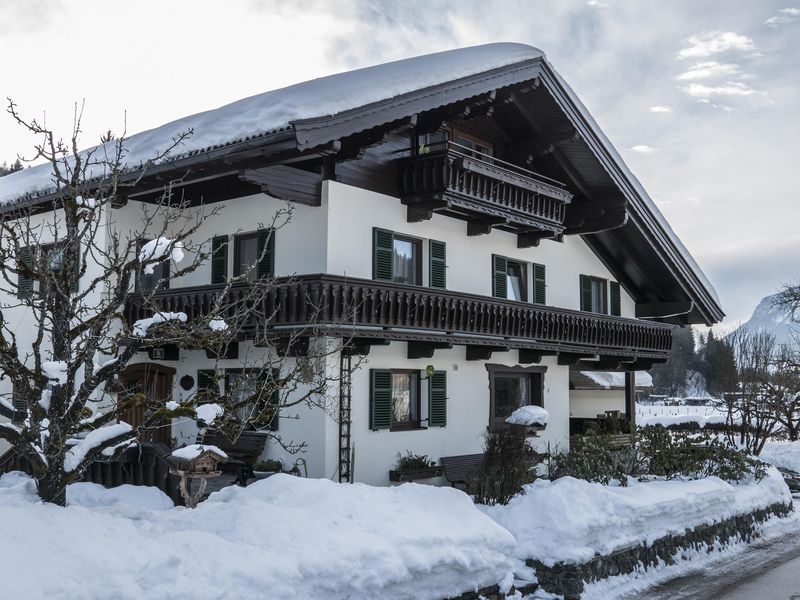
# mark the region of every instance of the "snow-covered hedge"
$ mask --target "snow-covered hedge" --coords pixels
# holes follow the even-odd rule
[[[535,559],[550,567],[559,562],[581,563],[591,560],[596,554],[607,555],[618,549],[637,544],[645,543],[704,524],[714,523],[776,504],[791,504],[791,495],[780,474],[773,466],[760,482],[751,479],[733,485],[715,477],[688,481],[676,480],[640,482],[631,478],[627,487],[609,486],[566,477],[553,481],[539,480],[525,487],[524,492],[511,500],[508,505],[484,506],[482,510],[514,535],[517,541],[516,556],[520,559]]]
[[[156,489],[125,486],[109,491],[90,483],[69,487],[67,509],[38,503],[33,480],[15,472],[0,478],[0,539],[4,540],[0,572],[3,595],[11,598],[90,599],[179,598],[205,599],[322,598],[445,598],[507,580],[515,539],[506,531],[475,508],[468,496],[454,489],[410,484],[385,488],[276,475],[245,488],[230,487],[213,495],[196,509],[172,508]]]
[[[765,443],[764,447],[759,456],[760,459],[780,468],[787,469],[800,474],[800,441],[793,442],[785,441],[770,441]]]

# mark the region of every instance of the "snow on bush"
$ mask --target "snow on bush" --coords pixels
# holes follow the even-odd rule
[[[90,432],[83,438],[78,439],[66,453],[64,460],[64,468],[65,472],[70,472],[76,469],[90,451],[110,440],[131,431],[131,427],[128,423],[122,422],[105,426]]]
[[[197,418],[208,425],[212,425],[215,420],[225,412],[221,405],[214,403],[210,403],[197,406],[195,410]]]
[[[181,262],[184,258],[183,246],[182,242],[173,240],[165,237],[159,237],[143,245],[139,252],[139,259],[141,262],[150,261],[158,261],[170,258],[176,263]],[[148,275],[153,274],[157,262],[151,262],[144,267],[143,272]]]
[[[778,471],[770,466],[765,478],[758,482],[752,479],[734,485],[715,477],[687,481],[677,480],[641,482],[630,478],[627,487],[609,486],[566,477],[554,481],[538,480],[524,488],[524,492],[511,500],[507,505],[481,506],[482,510],[514,535],[517,541],[516,557],[520,559],[534,558],[549,566],[561,561],[581,563],[589,560],[598,553],[604,555],[633,544],[650,543],[656,539],[707,523],[713,523],[777,503],[789,504],[792,496]]]
[[[138,337],[142,337],[146,336],[148,331],[151,326],[167,322],[172,320],[176,320],[185,323],[187,320],[187,315],[182,312],[173,313],[171,312],[158,312],[151,317],[135,321],[132,330],[132,335]]]
[[[213,319],[209,321],[209,328],[214,331],[224,331],[228,329],[227,323],[222,319]]]
[[[64,385],[67,381],[67,376],[68,367],[66,361],[42,361],[42,370],[49,380],[57,385]]]
[[[531,405],[527,405],[515,410],[510,416],[506,418],[506,423],[517,425],[524,425],[528,426],[537,425],[546,426],[549,418],[549,413],[542,407]]]
[[[800,473],[800,441],[796,442],[782,441],[767,441],[763,449],[758,458],[777,467]]]
[[[276,475],[243,488],[233,486],[214,494],[194,510],[176,508],[163,510],[150,499],[135,499],[125,490],[118,501],[102,499],[98,488],[69,488],[68,497],[74,503],[64,508],[37,502],[33,481],[17,473],[0,477],[0,536],[7,549],[0,564],[3,594],[9,598],[98,599],[252,599],[275,598],[343,600],[347,598],[438,599],[496,583],[508,575],[513,536],[477,510],[467,496],[455,489],[411,484],[385,488]]]

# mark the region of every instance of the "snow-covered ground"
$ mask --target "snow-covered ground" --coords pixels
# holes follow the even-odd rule
[[[385,599],[442,598],[508,580],[514,543],[512,535],[476,509],[468,496],[454,489],[412,484],[383,488],[277,475],[244,488],[229,487],[213,495],[194,510],[173,507],[167,497],[154,488],[123,486],[110,490],[86,482],[68,488],[68,508],[38,503],[33,480],[17,472],[0,476],[0,595],[10,598],[91,599],[248,599],[253,598],[332,599],[381,597]]]
[[[759,458],[777,467],[787,469],[800,474],[800,441],[796,442],[780,441],[770,441],[765,444]]]
[[[518,559],[534,558],[550,566],[560,561],[582,563],[599,553],[604,555],[633,544],[647,542],[706,523],[712,523],[779,502],[790,504],[792,495],[776,468],[769,468],[766,477],[759,482],[752,480],[731,484],[715,477],[686,481],[678,480],[639,482],[631,478],[627,487],[607,486],[567,477],[552,481],[540,480],[526,486],[524,493],[512,499],[508,505],[480,507],[484,512],[513,534],[517,541],[515,554]]]
[[[697,423],[702,427],[708,424],[724,424],[726,420],[726,411],[719,407],[706,405],[702,406],[694,406],[686,405],[670,406],[648,405],[637,404],[636,411],[636,422],[638,426],[655,425],[667,426],[676,424]]]

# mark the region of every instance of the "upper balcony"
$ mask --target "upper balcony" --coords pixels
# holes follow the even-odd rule
[[[451,141],[446,141],[414,150],[413,155],[399,159],[401,200],[408,206],[408,220],[412,222],[429,219],[434,212],[443,212],[468,221],[468,235],[487,233],[494,227],[520,233],[521,245],[535,245],[540,238],[561,236],[564,230],[566,206],[573,196],[561,183],[515,165],[476,151]]]
[[[462,345],[467,347],[467,359],[489,359],[494,352],[518,349],[520,362],[538,362],[542,355],[558,355],[559,364],[588,364],[594,369],[648,368],[651,363],[667,360],[672,342],[671,327],[662,324],[430,288],[321,274],[279,280],[265,295],[259,314],[270,316],[269,335],[289,334],[308,327],[314,334],[354,338],[361,348],[390,341],[407,341],[409,358],[431,357],[436,349]],[[190,288],[164,290],[148,298],[133,294],[126,303],[125,314],[129,323],[151,315],[155,311],[184,312],[191,319],[208,313],[225,285],[207,285]],[[233,286],[225,300],[232,305],[242,304],[247,294],[247,286]],[[260,335],[254,324],[247,337]]]

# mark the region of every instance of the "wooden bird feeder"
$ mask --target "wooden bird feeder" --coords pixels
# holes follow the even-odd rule
[[[220,465],[229,459],[226,454],[214,446],[205,446],[197,444],[175,450],[169,457],[174,465],[169,472],[180,477],[180,491],[187,507],[192,508],[196,507],[205,492],[207,479],[221,475]],[[195,492],[191,492],[192,483],[195,479],[200,480]]]

